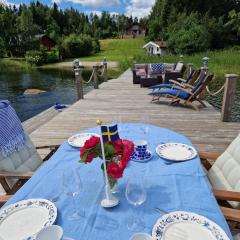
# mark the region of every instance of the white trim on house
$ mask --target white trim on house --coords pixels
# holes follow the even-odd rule
[[[166,53],[166,49],[165,47],[161,47],[161,46],[154,42],[151,41],[149,42],[142,47],[143,49],[147,49],[145,50],[147,51],[149,55],[165,55]]]
[[[152,45],[156,47],[161,47],[159,45],[151,41],[149,42],[142,47],[143,48],[145,48],[149,46],[147,45]]]

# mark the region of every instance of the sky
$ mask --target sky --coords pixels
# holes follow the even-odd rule
[[[121,13],[125,14],[129,16],[138,17],[142,17],[146,16],[150,13],[151,9],[155,2],[155,0],[48,0],[38,0],[41,2],[48,5],[54,4],[52,3],[55,2],[59,5],[59,7],[63,9],[68,8],[72,6],[74,8],[79,10],[79,11],[87,13],[92,12],[99,13],[103,11],[107,11],[111,13]],[[21,3],[30,4],[28,3],[32,0],[0,0],[0,2],[4,2],[10,4],[14,4],[18,5]]]

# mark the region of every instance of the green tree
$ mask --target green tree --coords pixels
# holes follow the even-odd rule
[[[0,36],[0,57],[4,57],[6,53],[6,50],[4,41]]]
[[[93,44],[94,39],[92,39],[89,35],[79,34],[81,35],[71,34],[63,39],[61,46],[63,56],[66,57],[74,57],[87,56],[93,53],[94,49],[96,43]]]
[[[191,54],[202,51],[207,50],[210,46],[210,37],[207,29],[200,22],[197,15],[192,13],[188,16],[185,14],[180,14],[177,20],[177,22],[170,27],[169,28],[168,34],[169,34],[167,43],[170,50],[175,53],[180,53]]]
[[[29,8],[27,8],[24,4],[22,8],[21,14],[17,19],[17,28],[19,36],[18,41],[19,39],[19,44],[20,48],[25,51],[33,49],[35,49],[37,46],[35,35],[39,32],[39,26],[33,23],[33,15]]]
[[[229,19],[227,23],[226,22],[225,27],[227,27],[231,29],[231,31],[235,33],[238,40],[240,37],[240,11],[237,12],[235,9],[229,12]]]

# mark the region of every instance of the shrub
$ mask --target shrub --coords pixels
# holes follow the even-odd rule
[[[100,43],[98,39],[93,39],[92,43],[93,45],[93,49],[94,53],[96,53],[100,52],[101,48],[100,47]]]
[[[46,62],[46,53],[43,51],[33,50],[31,50],[26,52],[25,57],[26,61],[32,65],[36,65],[38,66]]]
[[[168,35],[169,37],[167,42],[170,50],[175,53],[179,53],[192,54],[194,53],[203,51],[208,49],[210,45],[210,37],[208,32],[204,25],[202,25],[198,19],[197,14],[192,14],[188,16],[184,14],[182,14],[178,17],[178,21],[169,28]]]
[[[64,38],[61,47],[63,51],[63,56],[66,57],[75,57],[88,56],[92,54],[94,49],[93,48],[93,40],[89,35],[81,34],[82,35],[71,34],[71,35]]]
[[[59,61],[59,50],[56,48],[51,49],[50,51],[46,51],[45,54],[46,54],[46,58],[44,63],[54,63]]]
[[[3,40],[4,39],[0,38],[0,57],[4,57],[6,53],[5,45]]]

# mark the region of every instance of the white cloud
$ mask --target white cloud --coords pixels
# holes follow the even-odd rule
[[[90,15],[92,12],[92,14],[96,14],[97,16],[101,16],[102,15],[102,11],[98,11],[94,10],[93,11],[90,10],[83,12],[88,15]],[[114,12],[108,12],[111,16],[113,15],[117,15],[120,13]]]
[[[71,2],[77,4],[79,4],[83,6],[86,6],[94,8],[99,7],[110,7],[119,6],[121,4],[120,0],[52,0],[52,2],[54,2],[58,4],[62,2]]]
[[[10,6],[14,6],[14,4],[17,8],[19,5],[20,4],[16,4],[6,1],[8,0],[0,0],[0,5]]]
[[[150,14],[152,7],[155,3],[156,0],[130,0],[126,7],[126,15],[129,16],[137,17],[139,18],[144,17]]]

